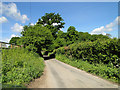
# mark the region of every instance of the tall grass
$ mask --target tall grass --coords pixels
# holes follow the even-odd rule
[[[2,50],[2,83],[6,84],[19,85],[23,85],[30,82],[31,81],[36,78],[41,76],[44,69],[44,65],[45,67],[44,63],[43,58],[41,58],[38,54],[31,51],[30,53],[27,49],[21,48],[23,49],[19,48],[17,48],[15,49]]]

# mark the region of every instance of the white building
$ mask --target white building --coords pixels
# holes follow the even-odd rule
[[[0,48],[7,48],[7,47],[6,43],[2,42],[0,42]]]

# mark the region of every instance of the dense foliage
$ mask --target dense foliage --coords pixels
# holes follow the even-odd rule
[[[73,57],[79,59],[83,59],[84,61],[88,61],[90,63],[94,64],[98,63],[97,64],[101,63],[106,64],[111,67],[115,66],[116,67],[117,67],[119,63],[120,66],[119,60],[120,58],[119,53],[120,55],[120,44],[118,44],[118,39],[110,39],[104,40],[98,39],[100,40],[97,40],[93,42],[89,41],[87,42],[75,43],[65,47],[62,47],[56,50],[57,53],[60,54],[58,53],[64,54],[68,57]]]
[[[16,49],[14,49],[2,50],[2,83],[9,84],[18,85],[22,85],[29,82],[33,79],[41,76],[44,68],[44,65],[43,58],[39,57],[39,55],[31,51],[30,53],[28,50],[20,48]]]
[[[36,51],[37,52],[41,55],[41,51],[43,48],[48,49],[50,48],[53,40],[53,37],[51,32],[48,28],[44,27],[41,25],[36,25],[32,26],[25,26],[23,31],[20,33],[24,36],[21,37],[21,40],[22,44],[25,44],[23,45],[31,51],[32,49],[32,51]]]
[[[41,51],[44,50],[49,51],[53,51],[53,50],[63,46],[67,46],[74,43],[78,42],[87,41],[92,41],[92,42],[100,38],[101,39],[109,39],[109,37],[107,36],[101,35],[103,34],[99,35],[92,35],[86,32],[78,32],[74,26],[70,26],[67,30],[67,32],[64,32],[60,30],[64,27],[64,21],[61,16],[57,13],[58,14],[52,13],[47,13],[39,19],[38,20],[35,25],[26,25],[21,33],[22,35],[18,41],[17,42],[18,45],[24,45],[24,47],[29,49],[31,52],[31,50],[36,52],[40,54],[42,57]],[[11,41],[15,41],[13,40],[11,39]]]
[[[103,34],[97,35],[92,35],[86,32],[78,32],[74,26],[70,26],[67,31],[68,32],[58,31],[57,36],[57,37],[54,41],[53,46],[53,50],[63,46],[67,46],[74,43],[79,42],[77,43],[84,41],[93,41],[91,42],[98,40],[96,39],[100,39],[105,40],[110,38],[107,36],[101,35]]]
[[[10,44],[14,44],[17,45],[18,41],[19,41],[20,37],[12,37],[10,41],[9,42]]]
[[[45,15],[38,19],[37,25],[38,24],[40,24],[48,28],[49,30],[50,28],[50,32],[51,31],[53,36],[56,38],[56,33],[62,28],[63,28],[65,23],[62,21],[64,21],[58,12],[57,14],[54,13],[46,13]]]

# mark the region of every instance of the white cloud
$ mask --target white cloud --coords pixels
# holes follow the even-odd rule
[[[106,33],[104,32],[100,33],[103,35],[106,35]]]
[[[21,32],[23,30],[23,26],[22,26],[17,23],[16,24],[15,23],[13,27],[11,27],[11,28],[13,32]]]
[[[31,26],[34,26],[36,24],[30,23]]]
[[[63,31],[61,27],[60,29],[62,31]]]
[[[20,37],[17,35],[13,34],[12,33],[11,38],[14,37]]]
[[[91,34],[104,34],[105,36],[104,28],[105,30],[104,26],[99,27],[101,28],[97,28],[92,31]]]
[[[24,23],[28,20],[29,20],[27,16],[28,15],[23,14],[22,16],[19,10],[18,11],[16,4],[14,3],[5,4],[0,2],[0,8],[1,6],[0,10],[2,10],[2,14],[12,18],[18,21],[22,21],[20,22]]]
[[[120,24],[120,16],[118,16],[115,20],[115,21],[119,26]]]
[[[117,18],[112,22],[108,24],[104,27],[105,26],[102,26],[91,31],[91,34],[101,34],[106,35],[105,31],[106,32],[110,32],[114,30],[114,29],[120,22],[119,23],[120,19],[119,21],[120,16],[117,16],[119,17],[115,17]]]
[[[43,25],[46,26],[48,24],[46,23]]]
[[[9,37],[11,38],[5,38],[1,40],[0,41],[1,41],[9,43],[9,41],[10,41],[12,37],[21,37],[18,35],[13,34]]]
[[[6,38],[1,40],[0,41],[9,43],[10,39]]]
[[[4,23],[8,21],[6,17],[2,16],[1,18],[0,16],[0,23]]]
[[[54,23],[51,25],[56,26],[58,25],[58,23]]]

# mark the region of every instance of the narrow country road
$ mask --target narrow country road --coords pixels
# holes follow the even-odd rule
[[[46,65],[44,73],[41,77],[30,83],[31,84],[27,87],[30,88],[118,88],[118,85],[112,83],[108,81],[102,79],[93,75],[89,74],[84,71],[78,69],[66,64],[55,59],[48,59],[50,60],[46,60],[45,63]]]

